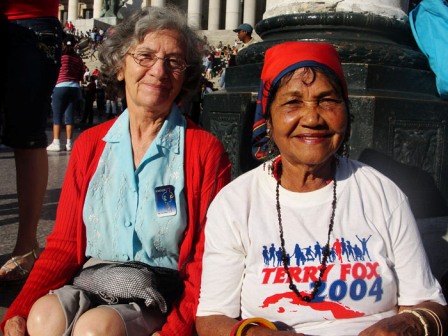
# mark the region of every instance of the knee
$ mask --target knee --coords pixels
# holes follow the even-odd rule
[[[29,334],[33,336],[46,335],[61,335],[66,328],[65,315],[59,302],[57,296],[53,294],[49,294],[36,301],[32,307],[27,322],[27,329]]]
[[[126,329],[122,319],[118,312],[111,308],[103,307],[97,307],[86,312],[79,318],[74,327],[73,335],[78,336],[97,336],[101,335],[116,336],[126,336]]]

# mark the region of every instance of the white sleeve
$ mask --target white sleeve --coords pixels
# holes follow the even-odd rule
[[[225,315],[234,318],[240,316],[241,304],[241,289],[244,271],[245,253],[242,248],[241,236],[238,222],[235,217],[238,212],[235,208],[235,202],[231,202],[221,194],[216,197],[209,209],[205,231],[205,250],[203,258],[203,268],[200,297],[197,316],[220,315]]]
[[[409,205],[405,200],[391,215],[389,228],[394,266],[398,283],[398,304],[403,306],[419,304],[424,301],[433,301],[441,304],[446,305],[440,285],[432,274],[429,263],[416,222]]]

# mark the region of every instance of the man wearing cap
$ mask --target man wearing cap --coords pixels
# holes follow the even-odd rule
[[[241,23],[238,28],[233,30],[233,31],[237,33],[238,39],[243,43],[241,47],[241,48],[238,49],[241,50],[248,46],[248,45],[256,43],[256,40],[251,36],[253,29],[253,28],[250,24],[246,23]]]

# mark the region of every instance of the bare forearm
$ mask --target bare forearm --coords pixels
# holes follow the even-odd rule
[[[196,326],[197,332],[199,336],[209,336],[213,330],[213,336],[229,336],[231,331],[233,327],[238,321],[238,320],[222,315],[212,315],[210,316],[196,317]]]
[[[447,317],[447,307],[433,302],[425,302],[418,305],[412,306],[403,306],[399,308],[399,314],[381,320],[366,329],[359,334],[361,336],[398,336],[411,334],[424,335],[441,335],[441,326],[446,333],[448,320]],[[440,322],[438,328],[438,323],[438,319]]]
[[[199,336],[208,336],[212,334],[215,336],[229,336],[232,331],[234,327],[239,321],[235,319],[222,315],[211,315],[213,316],[201,317],[197,317],[196,322],[196,328]],[[259,326],[252,326],[249,328],[245,328],[244,336],[303,336],[303,334],[292,332],[294,331],[279,331],[271,330],[267,328]]]
[[[436,319],[438,317],[444,332],[447,332],[448,328],[448,306],[443,306],[437,303],[428,301],[414,306],[404,306],[400,307],[399,312],[402,312],[408,310],[415,310],[419,313],[424,315],[423,316],[428,322],[430,330],[430,335],[437,335],[437,323]]]

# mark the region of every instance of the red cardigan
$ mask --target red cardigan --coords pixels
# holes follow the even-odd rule
[[[8,310],[1,325],[3,331],[6,320],[14,316],[27,317],[33,303],[53,289],[61,287],[69,282],[85,261],[86,239],[86,232],[82,217],[82,212],[88,185],[97,167],[98,162],[105,146],[103,138],[114,122],[113,120],[84,131],[78,138],[72,151],[62,189],[56,216],[54,231],[48,236],[46,247],[37,261],[25,285]],[[201,129],[189,121],[186,129],[185,160],[185,186],[188,209],[188,224],[180,247],[179,264],[185,282],[185,290],[181,300],[174,307],[160,333],[165,336],[187,336],[193,333],[200,288],[204,242],[204,228],[206,212],[209,204],[219,190],[230,181],[230,163],[221,143],[209,133]]]

